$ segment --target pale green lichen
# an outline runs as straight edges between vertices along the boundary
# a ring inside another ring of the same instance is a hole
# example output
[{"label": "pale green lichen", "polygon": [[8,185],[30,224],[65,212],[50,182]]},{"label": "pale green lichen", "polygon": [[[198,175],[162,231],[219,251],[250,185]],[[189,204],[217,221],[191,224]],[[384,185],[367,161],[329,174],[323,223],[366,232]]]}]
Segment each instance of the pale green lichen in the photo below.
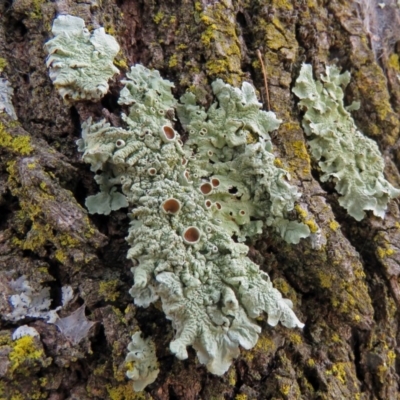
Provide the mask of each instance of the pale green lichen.
[{"label": "pale green lichen", "polygon": [[5,112],[14,120],[17,120],[17,116],[15,112],[15,110],[12,103],[13,89],[9,83],[6,79],[0,78],[0,113],[4,111]]},{"label": "pale green lichen", "polygon": [[[288,241],[295,242],[310,232],[296,221],[285,220],[285,213],[293,208],[293,202],[298,196],[285,180],[286,172],[274,167],[268,132],[280,125],[274,115],[262,112],[250,85],[245,85],[241,91],[219,81],[213,86],[220,104],[212,106],[207,114],[186,96],[180,112],[182,124],[188,127],[192,124],[200,130],[208,126],[202,116],[207,115],[214,125],[204,136],[209,138],[209,144],[191,139],[184,147],[173,127],[175,100],[171,93],[172,84],[162,79],[156,71],[150,71],[140,65],[131,69],[119,102],[129,106],[129,113],[122,116],[127,125],[126,129],[112,127],[104,121],[94,124],[90,120],[83,124],[83,135],[78,144],[84,160],[92,165],[92,170],[102,170],[115,191],[121,189],[129,204],[136,206],[130,212],[131,224],[127,241],[131,246],[127,257],[133,261],[134,285],[130,292],[138,306],[147,306],[160,297],[165,314],[172,322],[176,335],[169,348],[180,360],[188,357],[187,346],[192,345],[197,352],[199,360],[214,374],[223,375],[239,352],[239,346],[249,349],[256,345],[260,328],[254,320],[264,312],[268,312],[268,323],[274,326],[279,322],[288,327],[303,327],[292,310],[292,303],[274,289],[268,275],[247,257],[248,247],[231,239],[234,232],[243,238],[258,232],[263,220],[270,221],[279,230],[281,220],[288,226],[294,221],[300,228],[293,238],[284,231],[282,235]],[[259,218],[259,223],[251,224],[248,216]],[[206,152],[213,150],[213,154],[206,163]],[[233,168],[242,168],[243,179]],[[237,188],[237,193],[229,193],[229,186]],[[265,209],[256,211],[253,202]],[[201,119],[192,117],[193,113]]]},{"label": "pale green lichen", "polygon": [[133,387],[136,392],[141,391],[148,385],[154,382],[158,375],[159,371],[154,342],[150,338],[144,339],[141,336],[141,332],[136,332],[132,337],[132,339],[128,346],[128,353],[125,360],[128,366],[127,377],[133,380]]},{"label": "pale green lichen", "polygon": [[46,64],[50,71],[50,77],[65,102],[73,100],[99,100],[108,92],[108,80],[120,71],[113,65],[113,61],[119,50],[119,45],[113,37],[105,33],[104,28],[98,28],[91,33],[86,29],[83,19],[68,15],[61,15],[53,22],[52,33],[56,36],[45,44],[45,48],[49,54]]},{"label": "pale green lichen", "polygon": [[357,128],[349,111],[359,108],[358,104],[354,103],[348,107],[344,106],[343,99],[344,95],[342,87],[346,87],[350,80],[350,72],[341,73],[336,66],[326,67],[326,76],[321,76],[321,81],[314,81],[312,73],[312,66],[304,63],[293,91],[301,100],[298,105],[306,111],[303,118],[303,125],[304,131],[311,139],[309,143],[311,154],[319,163],[322,173],[320,179],[324,182],[333,178],[337,192],[342,195],[339,199],[339,204],[346,209],[348,213],[358,221],[362,220],[365,215],[364,210],[370,210],[377,216],[383,218],[389,201],[400,195],[400,190],[393,187],[384,177],[384,162],[376,142],[364,136]]},{"label": "pale green lichen", "polygon": [[194,186],[207,189],[207,181],[211,182],[212,186],[206,195],[214,215],[222,220],[223,229],[232,234],[237,235],[240,241],[261,232],[263,221],[274,227],[288,243],[298,243],[301,238],[309,237],[310,229],[304,224],[286,219],[287,213],[293,210],[295,201],[301,196],[296,189],[288,183],[289,173],[283,169],[275,166],[275,157],[272,152],[272,144],[268,133],[278,128],[281,122],[273,112],[260,111],[261,106],[256,97],[253,87],[247,82],[243,83],[241,90],[224,83],[218,79],[211,85],[217,100],[207,111],[196,105],[195,96],[191,93],[186,93],[181,99],[182,104],[177,105],[178,115],[182,124],[189,133],[189,138],[183,147],[188,157],[194,156],[187,169]]}]

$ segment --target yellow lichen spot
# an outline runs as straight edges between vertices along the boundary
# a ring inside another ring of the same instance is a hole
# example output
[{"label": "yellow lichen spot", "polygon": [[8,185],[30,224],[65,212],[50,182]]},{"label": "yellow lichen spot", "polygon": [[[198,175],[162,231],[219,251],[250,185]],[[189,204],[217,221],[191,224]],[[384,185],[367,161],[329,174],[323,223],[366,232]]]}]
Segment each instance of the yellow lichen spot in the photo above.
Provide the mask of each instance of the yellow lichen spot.
[{"label": "yellow lichen spot", "polygon": [[308,214],[306,210],[303,209],[300,205],[296,204],[294,208],[295,208],[296,211],[300,218],[304,219],[306,218]]},{"label": "yellow lichen spot", "polygon": [[281,159],[277,158],[275,158],[274,161],[274,165],[279,168],[283,168],[283,164]]},{"label": "yellow lichen spot", "polygon": [[316,223],[313,219],[309,219],[309,220],[302,221],[309,227],[311,233],[316,233],[319,229],[318,225]]},{"label": "yellow lichen spot", "polygon": [[254,348],[255,351],[266,352],[273,351],[276,347],[274,342],[269,338],[265,336],[260,336],[260,337],[257,343]]},{"label": "yellow lichen spot", "polygon": [[293,8],[293,6],[292,1],[288,0],[273,0],[272,3],[272,7],[274,7],[274,9],[279,8],[285,10],[292,10]]},{"label": "yellow lichen spot", "polygon": [[32,0],[30,7],[31,7],[31,11],[29,15],[30,17],[34,19],[41,18],[41,5],[46,1],[44,0]]},{"label": "yellow lichen spot", "polygon": [[[204,46],[208,47],[210,46],[210,42],[215,39],[215,32],[217,28],[218,27],[214,24],[210,24],[212,25],[208,26],[201,36],[201,42],[202,42]],[[204,20],[202,17],[202,21],[204,22]]]},{"label": "yellow lichen spot", "polygon": [[179,50],[184,50],[188,48],[188,46],[182,43],[178,45],[177,48]]},{"label": "yellow lichen spot", "polygon": [[28,169],[32,169],[36,168],[36,164],[34,163],[28,163],[27,165]]},{"label": "yellow lichen spot", "polygon": [[61,245],[65,247],[75,247],[79,245],[79,240],[78,240],[71,236],[67,234],[61,234],[59,238],[60,242]]},{"label": "yellow lichen spot", "polygon": [[356,322],[360,322],[361,320],[361,316],[357,314],[353,316],[353,320]]},{"label": "yellow lichen spot", "polygon": [[114,65],[122,69],[128,70],[129,68],[126,60],[124,59],[115,59],[113,63],[114,63]]},{"label": "yellow lichen spot", "polygon": [[134,392],[132,383],[127,383],[114,387],[110,386],[112,385],[107,385],[106,387],[110,400],[146,400],[146,396],[143,392],[139,392],[139,393]]},{"label": "yellow lichen spot", "polygon": [[238,394],[235,396],[235,400],[247,400],[248,398],[249,397],[245,394]]},{"label": "yellow lichen spot", "polygon": [[332,231],[337,231],[337,229],[338,229],[340,225],[337,221],[333,220],[332,219],[329,223],[329,226]]},{"label": "yellow lichen spot", "polygon": [[229,384],[231,386],[235,386],[237,381],[236,376],[236,372],[234,368],[230,368],[227,375]]},{"label": "yellow lichen spot", "polygon": [[291,147],[293,148],[294,155],[298,158],[310,162],[310,158],[305,145],[303,141],[295,141],[291,143]]},{"label": "yellow lichen spot", "polygon": [[389,256],[393,255],[395,252],[393,248],[386,248],[378,247],[377,250],[378,255],[380,259],[382,259]]},{"label": "yellow lichen spot", "polygon": [[281,386],[280,384],[279,390],[282,394],[286,396],[290,393],[291,385],[287,384],[282,384]]},{"label": "yellow lichen spot", "polygon": [[68,258],[64,251],[60,249],[57,249],[54,254],[55,258],[62,264],[64,264]]},{"label": "yellow lichen spot", "polygon": [[31,145],[30,138],[29,136],[13,136],[6,132],[4,125],[0,121],[0,147],[5,147],[11,149],[11,150],[23,155],[26,155],[31,153],[33,149]]},{"label": "yellow lichen spot", "polygon": [[316,364],[314,359],[310,358],[307,360],[307,365],[312,368],[313,366],[314,368]]},{"label": "yellow lichen spot", "polygon": [[268,47],[273,50],[278,50],[282,48],[283,47],[289,47],[287,41],[285,37],[277,28],[277,27],[272,24],[268,24],[266,28],[266,42]]},{"label": "yellow lichen spot", "polygon": [[203,11],[202,10],[202,6],[201,2],[195,2],[194,6],[196,11],[199,12]]},{"label": "yellow lichen spot", "polygon": [[393,68],[394,69],[398,72],[400,72],[399,54],[392,54],[389,58],[388,63],[389,67]]},{"label": "yellow lichen spot", "polygon": [[7,65],[7,60],[3,58],[0,58],[0,72],[2,72]]},{"label": "yellow lichen spot", "polygon": [[320,284],[322,288],[330,288],[332,285],[332,276],[322,271],[319,271],[318,275],[319,281],[320,279]]},{"label": "yellow lichen spot", "polygon": [[354,269],[354,274],[358,279],[362,279],[366,277],[366,275],[362,268],[361,268],[357,265]]},{"label": "yellow lichen spot", "polygon": [[326,375],[330,375],[334,376],[343,384],[347,383],[346,382],[346,363],[344,363],[340,362],[333,365],[332,368],[326,371]]},{"label": "yellow lichen spot", "polygon": [[48,383],[48,378],[46,377],[41,377],[43,378],[39,378],[39,383],[41,387],[45,387]]},{"label": "yellow lichen spot", "polygon": [[157,24],[159,24],[161,22],[164,17],[164,13],[161,11],[160,11],[154,16],[153,21]]},{"label": "yellow lichen spot", "polygon": [[106,369],[107,366],[106,363],[100,365],[94,369],[93,374],[96,376],[104,376]]},{"label": "yellow lichen spot", "polygon": [[11,363],[11,372],[13,372],[19,368],[24,362],[32,363],[36,360],[42,358],[44,354],[43,350],[37,347],[35,343],[35,339],[30,336],[25,336],[16,340],[12,345],[12,350],[8,356]]},{"label": "yellow lichen spot", "polygon": [[105,28],[106,33],[111,35],[115,36],[116,32],[114,27],[111,25],[107,25]]},{"label": "yellow lichen spot", "polygon": [[178,61],[177,56],[178,55],[174,54],[170,57],[168,64],[170,68],[173,68],[177,66],[178,65]]},{"label": "yellow lichen spot", "polygon": [[289,334],[289,338],[292,343],[296,345],[302,343],[302,337],[298,333],[291,331]]},{"label": "yellow lichen spot", "polygon": [[273,283],[275,288],[281,292],[284,296],[289,296],[291,289],[286,280],[279,278],[277,279],[275,279]]},{"label": "yellow lichen spot", "polygon": [[394,363],[396,359],[396,355],[394,351],[393,350],[389,350],[387,354],[388,360],[389,365],[394,365]]},{"label": "yellow lichen spot", "polygon": [[242,354],[243,358],[248,362],[251,362],[254,358],[254,354],[253,350],[243,350],[241,354]]},{"label": "yellow lichen spot", "polygon": [[337,343],[339,343],[341,341],[339,335],[337,333],[333,333],[332,338],[332,342]]},{"label": "yellow lichen spot", "polygon": [[118,290],[117,289],[119,282],[116,278],[115,280],[104,281],[100,282],[99,287],[99,294],[107,301],[116,301],[120,294]]}]

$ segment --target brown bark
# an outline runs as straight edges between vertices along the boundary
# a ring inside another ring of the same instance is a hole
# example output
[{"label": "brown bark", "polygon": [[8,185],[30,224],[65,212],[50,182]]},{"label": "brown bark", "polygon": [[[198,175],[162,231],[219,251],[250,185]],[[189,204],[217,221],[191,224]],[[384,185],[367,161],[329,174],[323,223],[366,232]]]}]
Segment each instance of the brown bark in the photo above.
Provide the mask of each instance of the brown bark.
[{"label": "brown bark", "polygon": [[[10,281],[24,275],[34,288],[50,286],[54,309],[61,302],[61,286],[71,285],[76,297],[59,313],[63,318],[85,303],[88,319],[97,322],[87,338],[74,345],[54,326],[32,317],[15,323],[0,319],[0,399],[236,399],[399,399],[400,226],[398,200],[390,203],[385,221],[369,215],[359,224],[338,205],[338,197],[332,185],[318,182],[318,169],[309,157],[296,102],[291,90],[302,62],[312,63],[317,75],[330,63],[353,73],[345,101],[361,100],[361,109],[353,114],[360,131],[377,141],[386,160],[386,176],[396,187],[400,187],[399,160],[400,63],[399,8],[395,0],[387,0],[384,9],[369,1],[273,0],[172,1],[138,0],[5,0],[0,3],[0,65],[5,64],[3,74],[15,89],[13,102],[18,116],[18,123],[0,113],[0,314],[10,313]],[[59,11],[84,18],[88,27],[102,26],[117,39],[123,50],[116,60],[123,76],[128,66],[137,63],[160,70],[162,76],[176,83],[175,95],[181,95],[189,87],[206,105],[210,100],[210,82],[218,77],[234,85],[249,80],[264,95],[263,76],[256,50],[260,50],[266,61],[271,108],[284,122],[273,139],[276,152],[303,194],[300,205],[308,222],[321,228],[321,247],[314,249],[308,239],[297,245],[287,245],[270,231],[253,246],[250,256],[270,275],[276,287],[294,302],[296,312],[306,324],[303,331],[269,327],[265,320],[260,321],[263,331],[255,349],[243,352],[224,377],[212,376],[197,360],[192,350],[187,361],[179,361],[167,350],[174,333],[157,304],[146,309],[135,308],[127,291],[133,285],[129,262],[125,259],[128,218],[123,210],[105,216],[87,216],[83,199],[96,190],[92,172],[81,161],[74,142],[80,136],[80,122],[88,117],[117,116],[121,113],[116,101],[120,87],[117,78],[102,102],[65,106],[48,78],[43,45],[51,36],[51,24]],[[141,394],[135,394],[125,376],[124,359],[130,335],[136,327],[155,339],[161,371],[157,380]],[[32,348],[17,348],[10,334],[24,322],[40,333]]]}]

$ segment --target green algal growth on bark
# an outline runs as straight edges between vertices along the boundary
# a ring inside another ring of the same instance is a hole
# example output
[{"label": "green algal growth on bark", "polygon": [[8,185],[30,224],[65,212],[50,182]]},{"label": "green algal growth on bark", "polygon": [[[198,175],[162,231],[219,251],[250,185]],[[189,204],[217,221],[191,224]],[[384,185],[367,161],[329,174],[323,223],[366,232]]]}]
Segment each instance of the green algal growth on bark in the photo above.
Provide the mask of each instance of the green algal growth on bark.
[{"label": "green algal growth on bark", "polygon": [[114,37],[105,33],[104,28],[98,28],[91,33],[86,29],[83,19],[68,15],[61,15],[53,22],[52,33],[56,36],[44,45],[49,55],[46,64],[50,71],[49,76],[65,102],[80,100],[99,100],[108,92],[108,80],[120,71],[113,65],[113,61],[120,48]]},{"label": "green algal growth on bark", "polygon": [[344,95],[342,87],[346,87],[350,80],[350,72],[341,73],[336,66],[326,67],[326,76],[321,76],[321,81],[314,81],[312,74],[312,66],[308,64],[303,64],[293,92],[301,99],[299,106],[306,111],[303,118],[303,127],[305,132],[311,139],[309,143],[312,156],[317,160],[322,172],[320,179],[324,182],[332,178],[335,182],[337,192],[342,195],[339,199],[339,204],[345,208],[349,214],[359,221],[363,219],[365,215],[364,210],[370,210],[377,216],[383,218],[389,201],[400,195],[400,190],[393,187],[384,177],[384,161],[376,143],[362,134],[357,128],[349,111],[359,108],[358,104],[354,103],[348,107],[344,106],[343,99]]},{"label": "green algal growth on bark", "polygon": [[[162,79],[157,71],[150,71],[139,65],[132,68],[121,92],[120,103],[129,107],[129,112],[123,118],[127,125],[127,129],[112,127],[104,121],[94,123],[90,120],[83,124],[82,139],[78,142],[85,161],[91,164],[93,170],[101,170],[109,185],[101,188],[110,193],[122,189],[122,194],[133,208],[130,212],[131,223],[127,240],[131,247],[127,256],[133,263],[134,285],[130,292],[137,305],[146,307],[160,297],[166,317],[171,320],[177,335],[170,345],[171,350],[180,360],[188,357],[187,346],[193,346],[200,360],[212,373],[221,375],[228,369],[233,359],[239,355],[239,346],[249,349],[256,345],[260,328],[254,320],[264,312],[268,313],[268,323],[273,326],[279,322],[290,328],[303,326],[292,311],[292,303],[274,289],[268,275],[247,257],[248,247],[231,239],[234,232],[242,238],[257,233],[264,219],[279,229],[281,221],[291,224],[285,217],[285,212],[292,209],[294,200],[298,197],[295,190],[286,182],[286,172],[272,168],[268,131],[275,129],[280,123],[273,114],[260,111],[252,87],[246,84],[241,91],[218,81],[212,86],[220,104],[215,104],[206,112],[195,105],[194,100],[186,95],[179,109],[182,124],[189,129],[190,140],[184,146],[173,126],[176,102],[171,93],[172,83]],[[296,223],[293,235],[284,230],[282,237],[293,243],[308,235],[308,228]],[[98,212],[99,207],[92,200],[89,211]],[[259,222],[250,223],[250,217],[259,218]]]}]

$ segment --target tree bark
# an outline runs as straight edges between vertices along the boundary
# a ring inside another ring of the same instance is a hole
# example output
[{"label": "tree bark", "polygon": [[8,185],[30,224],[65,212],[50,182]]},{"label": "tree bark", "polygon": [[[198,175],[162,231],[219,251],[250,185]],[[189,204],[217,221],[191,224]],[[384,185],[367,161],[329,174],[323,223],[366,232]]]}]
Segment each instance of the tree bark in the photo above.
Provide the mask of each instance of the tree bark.
[{"label": "tree bark", "polygon": [[[12,311],[10,282],[24,275],[34,290],[49,286],[53,309],[61,305],[61,288],[70,285],[75,293],[72,301],[58,312],[64,318],[84,304],[88,320],[97,322],[84,339],[74,344],[56,326],[36,317],[15,321],[0,319],[0,399],[226,399],[399,399],[400,223],[398,201],[391,201],[384,221],[370,214],[358,223],[338,205],[338,195],[331,183],[321,184],[317,165],[310,159],[295,96],[290,92],[303,62],[311,63],[318,78],[327,65],[335,64],[353,75],[344,97],[347,104],[360,99],[362,108],[352,114],[360,131],[377,142],[386,161],[385,177],[396,187],[400,187],[399,160],[400,63],[400,9],[395,0],[386,0],[384,8],[369,0],[220,0],[182,1],[131,0],[3,0],[0,5],[0,69],[14,90],[13,103],[19,120],[13,121],[6,113],[0,113],[0,312],[3,317]],[[294,303],[295,312],[306,325],[302,331],[268,326],[265,319],[258,321],[263,329],[257,346],[249,351],[243,350],[224,377],[213,376],[200,364],[191,350],[189,360],[179,361],[168,351],[174,332],[158,304],[143,309],[135,307],[128,292],[132,285],[131,264],[125,259],[128,247],[125,241],[129,220],[124,209],[107,216],[88,215],[83,204],[87,196],[97,191],[92,171],[81,160],[75,142],[80,137],[80,123],[88,117],[118,119],[121,111],[117,103],[122,78],[130,65],[137,63],[159,70],[162,76],[175,83],[176,97],[191,89],[205,106],[212,102],[210,83],[217,77],[237,87],[243,81],[252,82],[267,105],[262,69],[257,54],[259,50],[265,62],[271,108],[283,122],[273,139],[276,154],[302,194],[300,206],[308,223],[317,225],[321,233],[321,247],[303,239],[298,245],[287,245],[270,230],[251,246],[250,257],[270,275],[275,286]],[[111,83],[109,93],[98,103],[84,102],[66,106],[49,80],[43,44],[51,38],[51,24],[59,12],[81,17],[90,29],[102,26],[118,40],[122,50],[115,61],[122,74]],[[133,392],[131,382],[125,377],[124,360],[131,334],[137,328],[155,340],[160,367],[158,379],[139,394]],[[10,337],[17,327],[25,324],[39,331],[32,348],[19,346]]]}]

